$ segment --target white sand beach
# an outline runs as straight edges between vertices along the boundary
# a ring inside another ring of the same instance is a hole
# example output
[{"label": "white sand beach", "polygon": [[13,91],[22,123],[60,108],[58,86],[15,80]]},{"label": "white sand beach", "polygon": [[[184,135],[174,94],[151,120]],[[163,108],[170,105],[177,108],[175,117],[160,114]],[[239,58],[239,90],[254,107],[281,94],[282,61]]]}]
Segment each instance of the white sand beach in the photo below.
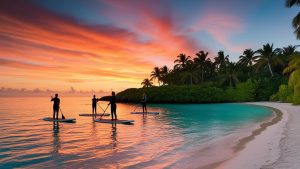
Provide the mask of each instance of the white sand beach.
[{"label": "white sand beach", "polygon": [[218,166],[217,169],[300,169],[300,106],[294,106],[289,103],[263,102],[254,102],[249,104],[261,105],[271,107],[279,110],[283,113],[280,121],[273,125],[269,126],[260,134],[256,136],[254,140],[246,144],[245,148],[240,151],[231,159]]}]

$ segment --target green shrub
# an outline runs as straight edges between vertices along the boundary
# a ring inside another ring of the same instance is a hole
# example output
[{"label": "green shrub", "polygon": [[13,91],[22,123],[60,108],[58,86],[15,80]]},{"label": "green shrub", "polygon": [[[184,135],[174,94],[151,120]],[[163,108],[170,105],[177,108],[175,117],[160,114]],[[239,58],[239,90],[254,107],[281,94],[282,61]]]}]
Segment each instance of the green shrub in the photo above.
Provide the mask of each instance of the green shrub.
[{"label": "green shrub", "polygon": [[278,93],[271,95],[270,100],[271,101],[279,101],[280,100],[279,97]]},{"label": "green shrub", "polygon": [[208,103],[231,102],[235,102],[254,101],[254,85],[250,81],[246,81],[248,82],[238,84],[235,88],[222,89],[222,88],[215,87],[210,84],[189,86],[165,86],[157,87],[141,88],[137,89],[135,88],[127,89],[117,94],[117,100],[120,102],[139,102],[141,99],[143,93],[146,93],[148,97],[148,101],[154,103]]},{"label": "green shrub", "polygon": [[261,78],[257,80],[254,82],[256,86],[255,96],[255,100],[258,101],[265,101],[269,100],[272,95],[278,92],[279,88],[279,87],[281,84],[285,84],[287,83],[287,79],[286,77],[282,77],[277,75],[275,75],[271,78]]},{"label": "green shrub", "polygon": [[294,87],[294,93],[293,100],[293,104],[299,105],[300,103],[300,82],[298,82]]},{"label": "green shrub", "polygon": [[292,102],[293,91],[292,88],[287,85],[283,84],[284,85],[280,85],[278,93],[277,93],[279,101],[284,102]]}]

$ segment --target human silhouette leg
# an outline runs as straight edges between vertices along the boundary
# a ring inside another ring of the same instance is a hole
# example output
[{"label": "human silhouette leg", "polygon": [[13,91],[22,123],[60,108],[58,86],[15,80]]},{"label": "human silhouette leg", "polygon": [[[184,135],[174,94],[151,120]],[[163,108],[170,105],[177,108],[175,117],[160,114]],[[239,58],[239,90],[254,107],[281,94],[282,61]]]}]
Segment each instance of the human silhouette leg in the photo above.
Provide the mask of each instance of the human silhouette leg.
[{"label": "human silhouette leg", "polygon": [[111,120],[115,119],[114,118],[114,109],[112,105],[111,107]]},{"label": "human silhouette leg", "polygon": [[56,118],[58,121],[58,117],[59,109],[56,109],[54,110]]},{"label": "human silhouette leg", "polygon": [[117,120],[116,107],[114,107],[114,110],[115,120]]}]

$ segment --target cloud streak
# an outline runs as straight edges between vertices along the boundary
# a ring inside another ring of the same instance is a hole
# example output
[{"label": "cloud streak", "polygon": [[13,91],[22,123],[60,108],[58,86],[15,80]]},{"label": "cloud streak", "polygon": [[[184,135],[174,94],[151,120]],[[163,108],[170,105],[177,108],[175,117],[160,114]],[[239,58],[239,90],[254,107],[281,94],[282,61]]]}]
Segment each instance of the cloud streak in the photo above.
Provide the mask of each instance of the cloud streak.
[{"label": "cloud streak", "polygon": [[1,72],[0,77],[9,77],[16,81],[23,81],[18,77],[22,77],[24,84],[38,77],[41,81],[33,86],[43,88],[60,83],[70,86],[75,85],[76,88],[83,89],[89,87],[99,89],[97,83],[101,83],[101,87],[106,90],[112,87],[119,89],[130,87],[138,87],[143,78],[147,77],[154,66],[170,64],[178,54],[183,52],[192,55],[200,50],[211,50],[200,43],[202,41],[194,37],[190,30],[194,31],[205,31],[220,43],[231,50],[238,51],[230,42],[230,38],[234,33],[243,31],[243,25],[235,18],[224,14],[204,13],[191,29],[187,29],[191,25],[182,25],[175,16],[171,10],[165,10],[166,4],[162,2],[153,3],[136,1],[103,1],[109,8],[99,11],[99,15],[118,24],[105,24],[97,23],[87,25],[69,16],[63,16],[42,7],[32,1],[14,0],[16,1],[2,0],[0,4],[0,66]]}]

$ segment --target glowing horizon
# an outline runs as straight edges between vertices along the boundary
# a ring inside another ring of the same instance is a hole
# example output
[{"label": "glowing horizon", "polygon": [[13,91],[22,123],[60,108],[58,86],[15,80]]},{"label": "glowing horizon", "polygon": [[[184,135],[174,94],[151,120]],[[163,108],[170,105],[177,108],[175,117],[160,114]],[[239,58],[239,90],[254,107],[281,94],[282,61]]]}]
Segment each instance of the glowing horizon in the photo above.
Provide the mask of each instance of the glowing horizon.
[{"label": "glowing horizon", "polygon": [[[142,80],[148,77],[154,66],[172,65],[177,55],[181,53],[185,53],[192,56],[200,50],[209,51],[212,58],[219,49],[230,55],[230,59],[235,62],[244,49],[249,48],[257,49],[263,44],[268,42],[273,43],[277,48],[297,43],[290,24],[292,18],[297,12],[293,9],[285,9],[284,3],[256,0],[248,4],[247,9],[241,10],[246,7],[245,2],[235,2],[231,0],[225,3],[220,1],[187,2],[183,1],[158,1],[154,3],[147,1],[119,1],[99,0],[83,1],[78,0],[70,1],[42,1],[36,0],[28,1],[16,0],[12,1],[4,0],[0,2],[0,69],[1,87],[12,88],[67,90],[72,87],[78,90],[100,90],[107,91],[114,90],[118,91],[132,87],[141,87]],[[266,7],[271,8],[257,14],[252,12]],[[275,15],[270,15],[275,10],[281,10]],[[271,7],[266,5],[272,3]]]}]

